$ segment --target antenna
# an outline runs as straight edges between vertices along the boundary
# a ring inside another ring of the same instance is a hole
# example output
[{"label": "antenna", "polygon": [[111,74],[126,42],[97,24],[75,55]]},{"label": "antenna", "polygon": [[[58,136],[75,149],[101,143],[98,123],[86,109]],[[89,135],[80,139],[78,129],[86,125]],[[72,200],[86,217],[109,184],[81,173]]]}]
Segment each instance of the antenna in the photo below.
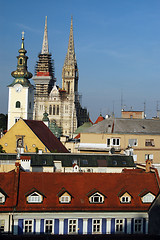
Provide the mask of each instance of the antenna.
[{"label": "antenna", "polygon": [[159,118],[159,112],[160,114],[159,105],[159,101],[157,101],[157,118]]},{"label": "antenna", "polygon": [[146,101],[144,101],[144,118],[146,118]]},{"label": "antenna", "polygon": [[123,92],[121,90],[121,111],[123,111]]}]

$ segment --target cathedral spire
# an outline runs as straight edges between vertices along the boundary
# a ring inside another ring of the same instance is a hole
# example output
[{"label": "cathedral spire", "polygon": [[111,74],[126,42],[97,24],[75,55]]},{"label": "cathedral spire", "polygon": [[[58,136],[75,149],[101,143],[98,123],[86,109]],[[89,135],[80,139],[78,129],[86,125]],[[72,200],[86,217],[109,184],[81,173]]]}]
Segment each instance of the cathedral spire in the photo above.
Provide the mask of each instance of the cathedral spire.
[{"label": "cathedral spire", "polygon": [[71,17],[71,24],[70,31],[69,40],[67,54],[66,56],[64,65],[74,65],[76,62],[76,58],[74,46],[74,42],[73,31],[73,17]]},{"label": "cathedral spire", "polygon": [[47,24],[47,17],[46,15],[45,22],[45,27],[43,41],[41,54],[49,54],[48,39]]}]

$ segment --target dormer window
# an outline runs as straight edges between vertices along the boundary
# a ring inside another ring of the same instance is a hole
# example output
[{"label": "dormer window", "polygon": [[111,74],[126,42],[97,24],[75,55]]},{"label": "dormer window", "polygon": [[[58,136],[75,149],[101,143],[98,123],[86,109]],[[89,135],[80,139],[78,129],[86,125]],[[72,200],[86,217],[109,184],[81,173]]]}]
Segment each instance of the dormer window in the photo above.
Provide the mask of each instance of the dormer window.
[{"label": "dormer window", "polygon": [[29,204],[30,203],[41,203],[43,201],[42,196],[43,195],[38,194],[40,193],[35,192],[29,195],[27,200]]},{"label": "dormer window", "polygon": [[148,193],[142,197],[141,198],[142,202],[145,203],[152,203],[155,198],[155,194],[154,196],[152,193]]},{"label": "dormer window", "polygon": [[67,193],[69,192],[64,192],[66,193],[62,193],[64,194],[59,197],[59,202],[62,203],[70,203],[71,201],[71,196]]},{"label": "dormer window", "polygon": [[128,192],[124,192],[121,194],[119,194],[119,198],[121,203],[126,204],[131,203],[131,196]]},{"label": "dormer window", "polygon": [[69,203],[70,201],[70,197],[68,196],[61,196],[60,198],[60,202],[63,203]]},{"label": "dormer window", "polygon": [[5,202],[5,195],[0,192],[0,204],[4,204]]},{"label": "dormer window", "polygon": [[92,203],[103,203],[104,201],[104,196],[97,192],[95,193],[89,198],[89,202]]}]

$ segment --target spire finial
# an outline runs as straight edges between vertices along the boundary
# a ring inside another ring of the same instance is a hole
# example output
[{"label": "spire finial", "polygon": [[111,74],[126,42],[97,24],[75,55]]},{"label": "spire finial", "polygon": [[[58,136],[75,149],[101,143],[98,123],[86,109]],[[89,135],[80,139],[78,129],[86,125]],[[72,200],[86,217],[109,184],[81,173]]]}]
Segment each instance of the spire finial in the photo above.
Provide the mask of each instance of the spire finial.
[{"label": "spire finial", "polygon": [[26,32],[22,31],[22,40],[24,40],[24,33]]},{"label": "spire finial", "polygon": [[49,54],[48,42],[48,38],[47,25],[47,17],[46,15],[45,22],[45,27],[43,40],[42,49],[41,53],[44,54]]}]

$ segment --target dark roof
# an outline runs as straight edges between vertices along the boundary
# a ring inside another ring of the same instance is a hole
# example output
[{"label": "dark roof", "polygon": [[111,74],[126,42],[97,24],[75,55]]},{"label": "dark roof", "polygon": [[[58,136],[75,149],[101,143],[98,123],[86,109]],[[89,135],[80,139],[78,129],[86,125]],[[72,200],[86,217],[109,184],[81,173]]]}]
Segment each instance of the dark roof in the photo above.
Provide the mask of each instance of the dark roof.
[{"label": "dark roof", "polygon": [[131,134],[149,134],[160,135],[160,120],[148,119],[134,119],[112,118],[108,118],[110,119],[106,119],[94,125],[87,129],[86,130],[85,132],[90,133],[106,133]]},{"label": "dark roof", "polygon": [[68,151],[65,147],[55,136],[49,129],[42,121],[30,120],[24,120],[24,121],[35,134],[40,140],[47,148],[50,152],[54,152],[55,151],[63,153],[67,153]]},{"label": "dark roof", "polygon": [[[28,155],[31,156],[31,165],[34,166],[44,166],[42,165],[50,166],[54,166],[53,160],[54,161],[61,161],[62,163],[62,167],[72,167],[74,162],[78,164],[81,167],[135,167],[135,164],[132,156],[121,155],[93,154],[79,154],[63,153],[55,154],[57,153],[45,154],[47,153],[39,154],[32,154],[28,153],[23,155],[27,156]],[[1,153],[0,156],[1,158]]]},{"label": "dark roof", "polygon": [[[47,211],[103,211],[147,211],[151,204],[147,203],[142,203],[139,193],[148,187],[148,190],[153,192],[153,194],[157,195],[159,191],[159,185],[155,173],[147,173],[144,171],[139,171],[135,169],[131,171],[125,171],[121,173],[62,173],[18,172],[13,171],[10,173],[0,173],[0,187],[7,193],[8,197],[5,204],[0,206],[0,211],[4,211],[8,207],[14,203],[13,199],[16,199],[18,191],[18,203],[14,210],[26,212],[27,211],[38,211],[42,212]],[[33,187],[46,196],[41,204],[28,204],[26,200],[26,193],[32,189]],[[95,189],[106,197],[106,198],[103,204],[91,204],[89,203],[87,194],[94,189]],[[63,187],[70,193],[73,198],[70,204],[64,204],[60,203],[57,195]],[[121,204],[119,200],[118,194],[122,188],[125,188],[128,193],[132,196],[131,204]],[[20,175],[20,178],[15,177]],[[19,181],[19,189],[18,186],[18,179]]]}]

